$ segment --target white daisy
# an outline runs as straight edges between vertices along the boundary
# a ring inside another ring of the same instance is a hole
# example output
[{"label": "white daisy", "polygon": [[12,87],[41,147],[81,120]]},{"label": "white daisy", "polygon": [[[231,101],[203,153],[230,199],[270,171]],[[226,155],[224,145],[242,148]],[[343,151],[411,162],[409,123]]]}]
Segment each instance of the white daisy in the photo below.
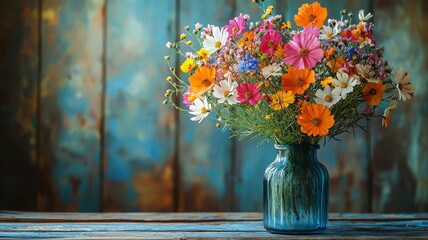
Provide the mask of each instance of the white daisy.
[{"label": "white daisy", "polygon": [[364,11],[362,8],[359,12],[358,17],[359,15],[359,20],[362,22],[364,22],[368,20],[372,17],[374,16],[370,13],[369,12],[366,16],[364,13]]},{"label": "white daisy", "polygon": [[349,75],[343,71],[339,70],[336,76],[337,79],[333,79],[332,82],[336,87],[333,89],[332,93],[336,95],[340,95],[343,99],[345,99],[347,94],[353,91],[353,87],[358,84],[358,79],[354,76],[349,77]]},{"label": "white daisy", "polygon": [[211,104],[208,104],[206,97],[204,96],[205,97],[198,98],[194,100],[192,105],[190,105],[189,109],[191,110],[189,113],[195,116],[190,119],[193,121],[199,121],[199,123],[205,118],[209,115],[211,108]]},{"label": "white daisy", "polygon": [[340,29],[338,24],[336,24],[334,28],[333,28],[329,26],[324,26],[320,31],[320,39],[322,40],[326,40],[330,39],[340,33],[341,29]]},{"label": "white daisy", "polygon": [[203,47],[211,53],[215,52],[216,51],[224,45],[226,44],[229,34],[228,35],[227,29],[223,28],[219,29],[219,27],[213,27],[212,32],[212,36],[209,36],[207,35],[205,40],[203,42]]},{"label": "white daisy", "polygon": [[326,106],[326,107],[330,108],[335,104],[341,99],[341,96],[332,92],[330,87],[328,84],[323,90],[319,89],[317,90],[315,94],[316,98],[314,99],[317,104],[321,104]]},{"label": "white daisy", "polygon": [[271,76],[275,76],[277,77],[282,75],[282,70],[281,66],[277,63],[273,63],[273,64],[267,66],[262,69],[262,74],[265,78],[269,78]]},{"label": "white daisy", "polygon": [[227,101],[227,103],[231,105],[239,103],[238,102],[236,98],[237,94],[237,92],[236,88],[238,87],[238,83],[236,81],[232,81],[229,76],[228,80],[223,80],[219,82],[219,85],[215,85],[214,87],[214,91],[213,93],[214,97],[218,98],[218,102],[221,103]]},{"label": "white daisy", "polygon": [[404,101],[408,100],[413,96],[416,86],[410,83],[410,77],[406,71],[402,68],[400,68],[399,71],[394,73],[394,77],[397,84],[398,94],[399,92],[399,100],[403,100]]}]

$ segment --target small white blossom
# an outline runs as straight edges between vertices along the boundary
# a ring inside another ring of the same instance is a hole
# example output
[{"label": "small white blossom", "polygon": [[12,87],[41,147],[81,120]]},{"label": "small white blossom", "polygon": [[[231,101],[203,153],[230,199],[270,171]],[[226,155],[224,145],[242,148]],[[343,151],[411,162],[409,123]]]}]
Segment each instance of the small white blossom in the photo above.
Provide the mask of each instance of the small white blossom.
[{"label": "small white blossom", "polygon": [[203,42],[203,47],[211,53],[215,52],[216,51],[226,44],[229,35],[227,31],[227,29],[223,28],[219,29],[219,27],[213,27],[212,30],[212,36],[207,35],[205,40]]},{"label": "small white blossom", "polygon": [[193,102],[193,104],[189,106],[190,111],[189,113],[195,116],[190,119],[193,121],[199,121],[199,123],[205,118],[208,116],[211,110],[211,104],[208,104],[207,100],[205,96],[203,96],[203,97],[195,99]]},{"label": "small white blossom", "polygon": [[314,99],[317,104],[321,104],[326,106],[326,107],[330,108],[335,104],[341,99],[341,96],[332,92],[330,87],[328,84],[323,90],[319,89],[317,90],[315,94],[316,98]]},{"label": "small white blossom", "polygon": [[332,82],[336,87],[335,87],[332,92],[336,95],[340,95],[344,100],[346,98],[347,94],[353,91],[354,86],[358,84],[358,80],[357,78],[353,76],[349,77],[349,75],[343,71],[339,70],[336,76],[337,79],[333,79]]},{"label": "small white blossom", "polygon": [[366,79],[366,80],[370,82],[374,82],[376,83],[380,80],[373,78],[375,74],[375,73],[369,65],[360,64],[360,63],[355,66],[359,75]]},{"label": "small white blossom", "polygon": [[320,39],[322,40],[326,40],[330,39],[340,33],[341,29],[340,29],[338,24],[336,24],[334,28],[333,28],[329,26],[324,26],[320,31]]},{"label": "small white blossom", "polygon": [[197,23],[194,25],[196,30],[200,31],[199,30],[204,26],[198,22],[199,23]]},{"label": "small white blossom", "polygon": [[277,77],[282,75],[282,70],[281,66],[277,63],[273,63],[273,64],[267,66],[262,69],[262,75],[266,78],[270,78],[268,77],[273,76]]},{"label": "small white blossom", "polygon": [[213,93],[214,97],[218,98],[218,102],[221,103],[225,103],[223,102],[227,101],[227,103],[231,105],[239,103],[238,102],[237,98],[236,100],[237,92],[236,88],[238,87],[238,83],[236,81],[232,81],[229,77],[227,80],[223,80],[219,82],[219,85],[215,85],[214,87],[214,91]]}]

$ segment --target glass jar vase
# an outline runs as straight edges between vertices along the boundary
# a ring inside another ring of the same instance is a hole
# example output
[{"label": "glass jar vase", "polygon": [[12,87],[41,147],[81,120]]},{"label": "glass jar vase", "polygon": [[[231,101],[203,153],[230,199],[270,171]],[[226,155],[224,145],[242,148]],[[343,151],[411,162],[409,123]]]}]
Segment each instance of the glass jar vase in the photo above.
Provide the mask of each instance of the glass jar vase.
[{"label": "glass jar vase", "polygon": [[328,218],[329,174],[325,166],[317,159],[317,151],[320,145],[280,145],[276,144],[277,158],[267,168],[264,175],[263,191],[264,199],[264,208],[263,219],[265,229],[272,233],[287,234],[301,234],[318,233],[323,232],[327,228]]}]

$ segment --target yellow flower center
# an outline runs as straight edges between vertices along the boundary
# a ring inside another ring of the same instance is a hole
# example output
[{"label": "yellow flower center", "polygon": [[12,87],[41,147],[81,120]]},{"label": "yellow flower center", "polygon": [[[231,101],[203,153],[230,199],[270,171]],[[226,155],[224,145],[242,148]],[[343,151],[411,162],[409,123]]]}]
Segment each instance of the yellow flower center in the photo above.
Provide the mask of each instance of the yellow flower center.
[{"label": "yellow flower center", "polygon": [[324,99],[326,102],[332,102],[333,98],[329,95],[326,95]]},{"label": "yellow flower center", "polygon": [[252,97],[252,93],[248,91],[245,93],[245,98],[248,99]]},{"label": "yellow flower center", "polygon": [[334,33],[328,33],[326,34],[327,38],[331,38],[333,34]]},{"label": "yellow flower center", "polygon": [[202,107],[200,111],[202,115],[203,114],[204,114],[208,112],[208,110],[204,107]]},{"label": "yellow flower center", "polygon": [[236,27],[234,27],[233,26],[232,31],[234,34],[238,32],[240,30]]},{"label": "yellow flower center", "polygon": [[272,70],[271,68],[270,73],[274,73],[275,72],[273,68]]},{"label": "yellow flower center", "polygon": [[309,14],[308,20],[312,22],[315,20],[316,20],[317,16],[316,16],[312,14],[310,16]]},{"label": "yellow flower center", "polygon": [[321,122],[322,121],[318,118],[313,118],[315,119],[312,119],[311,123],[315,126],[319,126]]},{"label": "yellow flower center", "polygon": [[224,97],[228,97],[230,95],[230,91],[229,90],[225,90],[224,93]]},{"label": "yellow flower center", "polygon": [[308,55],[308,49],[306,48],[301,48],[299,54],[300,56],[304,56]]},{"label": "yellow flower center", "polygon": [[348,84],[344,82],[342,82],[340,86],[342,88],[347,88],[348,86]]},{"label": "yellow flower center", "polygon": [[220,41],[216,41],[214,46],[216,47],[214,48],[220,48],[222,44]]}]

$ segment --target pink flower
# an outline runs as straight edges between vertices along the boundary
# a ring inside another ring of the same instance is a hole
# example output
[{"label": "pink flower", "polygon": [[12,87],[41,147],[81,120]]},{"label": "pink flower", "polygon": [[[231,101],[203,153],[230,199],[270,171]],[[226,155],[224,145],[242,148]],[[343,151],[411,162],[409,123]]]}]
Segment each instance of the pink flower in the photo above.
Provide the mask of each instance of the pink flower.
[{"label": "pink flower", "polygon": [[311,34],[318,38],[320,34],[320,29],[314,26],[309,26],[305,28],[304,29],[302,33],[305,34]]},{"label": "pink flower", "polygon": [[237,37],[240,34],[244,33],[246,29],[246,21],[242,15],[240,15],[240,16],[230,20],[228,25],[225,26],[229,34],[229,36],[233,37]]},{"label": "pink flower", "polygon": [[264,53],[270,56],[272,56],[275,52],[275,50],[279,43],[281,39],[281,35],[277,32],[272,30],[267,32],[262,36],[260,44],[260,50]]},{"label": "pink flower", "polygon": [[237,99],[241,104],[254,105],[260,100],[262,96],[259,92],[259,88],[258,84],[254,83],[242,83],[236,89],[238,93],[237,95]]},{"label": "pink flower", "polygon": [[293,38],[289,43],[285,45],[284,49],[286,54],[284,61],[287,65],[292,65],[298,69],[302,69],[306,68],[310,69],[314,67],[322,58],[324,54],[322,49],[320,47],[320,43],[319,39],[315,36],[311,34],[296,34]]}]

